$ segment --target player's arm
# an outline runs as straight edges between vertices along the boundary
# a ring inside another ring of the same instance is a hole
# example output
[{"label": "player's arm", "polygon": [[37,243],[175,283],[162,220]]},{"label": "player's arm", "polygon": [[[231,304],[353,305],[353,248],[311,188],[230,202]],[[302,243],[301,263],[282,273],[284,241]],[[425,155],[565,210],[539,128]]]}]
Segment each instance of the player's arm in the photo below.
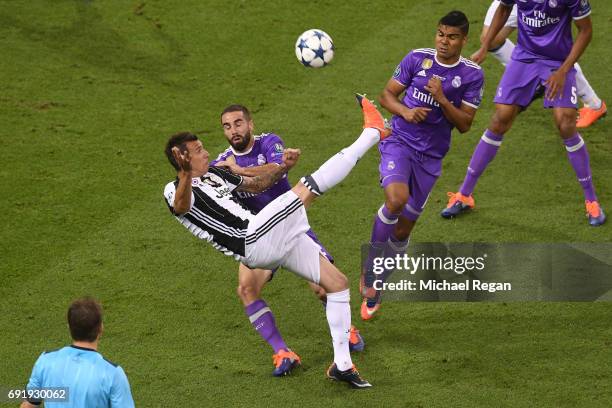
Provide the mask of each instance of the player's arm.
[{"label": "player's arm", "polygon": [[187,213],[191,208],[192,191],[191,180],[191,171],[190,156],[188,151],[181,153],[178,147],[174,147],[172,150],[173,155],[179,167],[178,175],[179,181],[174,199],[174,204],[173,206],[175,214],[180,215]]},{"label": "player's arm", "polygon": [[296,164],[300,154],[300,149],[284,149],[282,163],[278,165],[274,164],[267,172],[253,177],[245,176],[237,190],[253,193],[259,193],[265,191],[273,185],[279,180]]},{"label": "player's arm", "polygon": [[512,5],[508,5],[500,1],[499,7],[496,10],[490,26],[486,35],[481,42],[481,48],[471,56],[471,59],[478,64],[480,64],[484,61],[494,39],[504,26],[512,12]]},{"label": "player's arm", "polygon": [[224,162],[219,162],[215,165],[222,167],[226,167],[230,171],[235,174],[248,177],[254,177],[267,174],[280,165],[276,163],[270,163],[258,166],[250,167],[242,167],[235,163],[230,163],[227,161],[222,161]]},{"label": "player's arm", "polygon": [[[44,352],[38,359],[34,365],[30,378],[27,385],[26,384],[26,389],[36,389],[41,387],[41,368]],[[41,407],[42,401],[38,401],[34,400],[30,401],[24,399],[19,408],[37,408]]]},{"label": "player's arm", "polygon": [[424,120],[431,109],[430,108],[418,107],[411,109],[400,101],[400,95],[405,91],[406,87],[397,80],[392,78],[388,82],[380,96],[379,99],[380,104],[388,111],[393,114],[403,117],[408,123],[418,123]]},{"label": "player's arm", "polygon": [[592,23],[591,18],[588,16],[574,21],[578,31],[575,41],[568,55],[560,68],[551,75],[545,83],[546,89],[547,87],[546,97],[553,100],[558,94],[561,98],[567,73],[570,71],[583,53],[592,39]]},{"label": "player's arm", "polygon": [[110,408],[134,408],[135,405],[133,399],[128,379],[125,373],[121,367],[117,367],[117,370],[114,376],[110,392]]},{"label": "player's arm", "polygon": [[471,127],[476,112],[475,108],[464,103],[463,102],[459,108],[453,105],[446,97],[443,91],[441,82],[439,78],[432,77],[425,88],[439,104],[446,119],[450,122],[462,133],[467,132]]}]

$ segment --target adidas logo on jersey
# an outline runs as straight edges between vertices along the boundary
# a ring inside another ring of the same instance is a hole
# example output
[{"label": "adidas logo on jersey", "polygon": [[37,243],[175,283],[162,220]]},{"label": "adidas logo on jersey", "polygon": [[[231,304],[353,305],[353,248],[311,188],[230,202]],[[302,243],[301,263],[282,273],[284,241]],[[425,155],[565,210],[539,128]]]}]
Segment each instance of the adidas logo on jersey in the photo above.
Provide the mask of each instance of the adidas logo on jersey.
[{"label": "adidas logo on jersey", "polygon": [[422,70],[418,72],[417,75],[417,76],[421,76],[425,77],[426,75],[426,74],[425,70]]}]

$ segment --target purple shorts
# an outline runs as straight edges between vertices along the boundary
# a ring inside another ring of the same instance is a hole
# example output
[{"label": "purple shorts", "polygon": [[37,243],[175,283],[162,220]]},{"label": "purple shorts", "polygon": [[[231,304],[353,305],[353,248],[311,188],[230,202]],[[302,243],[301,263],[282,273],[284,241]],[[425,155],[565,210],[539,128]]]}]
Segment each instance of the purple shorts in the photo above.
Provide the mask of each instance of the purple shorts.
[{"label": "purple shorts", "polygon": [[[528,106],[532,101],[537,90],[542,87],[551,74],[560,67],[561,62],[549,60],[535,60],[529,63],[515,60],[511,60],[507,66],[498,86],[494,102],[499,104],[516,105],[523,107]],[[565,82],[562,96],[557,95],[554,100],[544,97],[544,108],[576,108],[578,99],[577,95],[576,80],[576,71],[573,67],[567,74]]]},{"label": "purple shorts", "polygon": [[403,210],[401,215],[415,222],[424,208],[430,193],[441,173],[442,159],[429,156],[410,147],[397,136],[392,134],[391,136],[379,143],[379,149],[381,156],[381,160],[379,168],[381,186],[385,188],[392,183],[398,183],[407,184],[409,191],[408,201]]}]

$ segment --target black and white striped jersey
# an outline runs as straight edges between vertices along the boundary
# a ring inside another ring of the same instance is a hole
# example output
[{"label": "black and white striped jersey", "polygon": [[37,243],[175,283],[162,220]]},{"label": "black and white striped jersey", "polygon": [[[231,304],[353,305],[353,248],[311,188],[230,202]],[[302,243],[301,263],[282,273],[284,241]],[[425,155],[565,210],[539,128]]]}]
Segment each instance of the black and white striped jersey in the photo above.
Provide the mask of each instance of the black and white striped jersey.
[{"label": "black and white striped jersey", "polygon": [[192,179],[192,189],[191,208],[186,214],[178,215],[173,211],[174,199],[179,182],[178,178],[174,181],[167,184],[164,191],[164,195],[168,206],[179,222],[185,226],[195,236],[211,243],[214,248],[242,262],[245,255],[245,240],[248,224],[254,215],[232,193],[242,182],[242,176],[237,175],[218,167],[210,167],[208,172],[201,177]]}]

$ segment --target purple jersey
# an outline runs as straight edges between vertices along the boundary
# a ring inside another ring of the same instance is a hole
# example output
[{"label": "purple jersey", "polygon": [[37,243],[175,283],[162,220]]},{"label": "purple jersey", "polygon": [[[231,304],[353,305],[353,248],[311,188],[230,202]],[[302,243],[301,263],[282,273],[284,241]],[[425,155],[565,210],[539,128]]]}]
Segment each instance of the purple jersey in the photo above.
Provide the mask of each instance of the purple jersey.
[{"label": "purple jersey", "polygon": [[[227,159],[228,156],[233,155],[238,165],[242,167],[253,167],[273,163],[281,164],[284,150],[284,144],[282,140],[277,134],[270,133],[253,136],[254,140],[254,144],[250,150],[243,152],[236,152],[231,146],[210,163],[213,167],[218,162]],[[273,200],[287,191],[291,188],[286,175],[266,191],[258,194],[243,192],[234,192],[248,208],[256,213]]]},{"label": "purple jersey", "polygon": [[517,46],[513,52],[512,59],[525,62],[536,59],[547,59],[559,61],[564,61],[569,54],[573,45],[571,19],[577,20],[590,16],[591,8],[588,0],[500,0],[505,4],[511,6],[517,4],[518,36]]},{"label": "purple jersey", "polygon": [[425,88],[430,78],[437,77],[442,81],[443,91],[446,97],[454,106],[459,107],[462,103],[477,109],[482,99],[484,79],[483,71],[478,65],[462,56],[454,65],[443,64],[437,61],[435,50],[430,48],[412,50],[396,68],[393,78],[407,88],[402,103],[410,108],[421,107],[432,108],[425,120],[417,124],[407,122],[400,116],[395,115],[392,120],[393,135],[400,138],[410,147],[424,154],[438,158],[444,157],[450,146],[451,131],[453,126],[445,117],[439,105]]}]

